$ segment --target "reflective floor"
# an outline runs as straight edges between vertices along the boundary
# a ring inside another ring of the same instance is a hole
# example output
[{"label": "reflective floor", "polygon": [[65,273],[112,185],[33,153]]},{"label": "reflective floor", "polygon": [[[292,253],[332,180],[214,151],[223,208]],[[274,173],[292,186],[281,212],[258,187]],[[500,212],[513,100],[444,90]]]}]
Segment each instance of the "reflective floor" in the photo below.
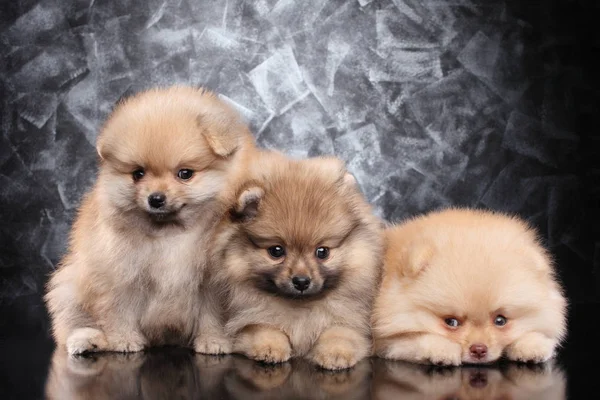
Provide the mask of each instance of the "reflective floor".
[{"label": "reflective floor", "polygon": [[0,337],[0,399],[176,399],[365,399],[441,399],[491,399],[498,400],[521,399],[600,399],[600,346],[591,321],[598,318],[596,305],[572,310],[569,337],[555,361],[542,365],[528,365],[505,362],[485,367],[442,368],[422,366],[373,358],[363,361],[350,371],[328,372],[300,360],[274,366],[257,363],[240,356],[226,356],[218,357],[198,355],[186,349],[176,348],[153,349],[144,353],[126,354],[101,354],[85,357],[69,357],[63,352],[54,350],[54,345],[47,335],[23,336],[7,339]]},{"label": "reflective floor", "polygon": [[538,366],[506,364],[496,368],[475,368],[437,369],[381,360],[365,360],[349,371],[327,372],[299,360],[274,366],[263,365],[238,356],[215,357],[196,355],[180,349],[161,350],[149,353],[125,355],[109,354],[83,358],[73,358],[61,353],[54,354],[45,390],[47,397],[53,399],[193,399],[197,398],[220,399],[377,399],[384,400],[401,398],[412,399],[565,399],[566,381],[564,371],[554,363]]},{"label": "reflective floor", "polygon": [[585,363],[576,360],[593,360],[593,354],[585,354],[584,348],[579,352],[563,352],[560,358],[544,365],[529,365],[504,362],[497,365],[485,367],[439,368],[375,359],[364,360],[351,370],[336,372],[325,371],[300,360],[274,366],[261,364],[239,356],[225,356],[221,357],[198,355],[186,349],[172,348],[155,349],[144,353],[124,354],[100,354],[83,357],[70,357],[61,351],[47,352],[46,344],[19,349],[26,341],[10,343],[4,342],[1,349],[4,356],[10,355],[8,362],[4,361],[0,371],[0,399],[48,398],[53,399],[385,399],[558,399],[596,398],[600,372],[593,362]]}]

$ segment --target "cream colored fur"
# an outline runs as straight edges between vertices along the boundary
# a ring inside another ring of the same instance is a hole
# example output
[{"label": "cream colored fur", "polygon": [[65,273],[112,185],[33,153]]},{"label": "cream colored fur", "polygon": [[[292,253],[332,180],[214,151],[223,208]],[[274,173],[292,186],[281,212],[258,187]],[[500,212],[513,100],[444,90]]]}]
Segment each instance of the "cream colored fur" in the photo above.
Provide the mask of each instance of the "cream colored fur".
[{"label": "cream colored fur", "polygon": [[[205,284],[206,252],[210,237],[223,212],[222,195],[244,175],[254,144],[252,136],[237,114],[210,92],[186,87],[173,87],[144,92],[118,105],[99,135],[97,149],[101,159],[97,181],[83,201],[72,230],[69,251],[49,281],[45,298],[51,315],[53,335],[58,345],[67,349],[70,354],[92,351],[134,352],[153,345],[174,344],[193,347],[198,352],[221,353],[230,351],[231,346],[222,329],[221,308],[212,289]],[[166,209],[174,214],[164,217],[149,217],[148,194],[158,191],[165,192],[167,199]],[[184,181],[177,176],[179,169],[195,170],[192,178]],[[142,167],[146,174],[138,181],[133,181],[132,172]]]},{"label": "cream colored fur", "polygon": [[[496,213],[462,209],[451,209],[418,217],[386,231],[387,248],[382,286],[376,300],[373,316],[374,352],[381,357],[406,360],[414,362],[453,365],[464,363],[490,363],[504,355],[513,360],[541,362],[550,359],[566,332],[566,302],[553,270],[549,255],[540,245],[534,231],[521,220]],[[486,356],[480,359],[471,355],[471,345],[480,344],[487,346]],[[498,314],[506,317],[508,322],[503,326],[495,326],[494,321]],[[451,328],[444,321],[448,318],[456,318],[461,322],[459,327]]]}]

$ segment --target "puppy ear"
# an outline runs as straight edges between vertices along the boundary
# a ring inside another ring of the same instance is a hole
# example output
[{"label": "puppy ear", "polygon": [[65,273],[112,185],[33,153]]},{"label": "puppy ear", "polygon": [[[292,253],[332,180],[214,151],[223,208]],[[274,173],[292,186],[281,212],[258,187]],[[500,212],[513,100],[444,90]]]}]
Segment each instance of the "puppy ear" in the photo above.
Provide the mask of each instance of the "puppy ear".
[{"label": "puppy ear", "polygon": [[401,273],[405,276],[414,277],[418,275],[428,267],[434,254],[434,251],[432,247],[428,245],[419,243],[420,244],[411,244],[409,248],[406,249],[406,255],[404,267],[402,269]]},{"label": "puppy ear", "polygon": [[238,196],[235,204],[230,211],[231,220],[234,222],[244,222],[255,218],[259,210],[260,203],[264,195],[264,190],[257,186],[253,186],[242,191],[240,195]]},{"label": "puppy ear", "polygon": [[238,130],[242,127],[240,124],[225,112],[223,115],[212,114],[202,114],[198,115],[197,122],[201,129],[202,133],[208,144],[215,154],[222,157],[226,157],[232,154],[241,144],[241,135]]},{"label": "puppy ear", "polygon": [[99,157],[101,160],[105,160],[105,156],[103,154],[103,150],[102,143],[100,142],[98,142],[96,148],[97,153]]},{"label": "puppy ear", "polygon": [[96,146],[96,150],[98,155],[102,161],[106,160],[109,158],[110,154],[110,146],[107,145],[103,139],[101,135],[97,140]]},{"label": "puppy ear", "polygon": [[197,123],[202,133],[208,144],[215,154],[222,157],[226,157],[234,153],[236,150],[247,142],[253,141],[253,136],[247,125],[243,120],[241,114],[225,99],[208,90],[201,88],[199,91],[201,100],[199,106],[200,111],[197,117]]},{"label": "puppy ear", "polygon": [[354,175],[349,172],[346,172],[343,177],[342,179],[342,183],[346,186],[353,187],[358,187],[358,183]]},{"label": "puppy ear", "polygon": [[434,254],[434,249],[429,245],[422,243],[416,243],[410,239],[405,237],[403,231],[389,231],[386,236],[386,245],[387,247],[385,259],[385,264],[390,268],[394,268],[400,277],[407,277],[414,278],[428,267]]}]

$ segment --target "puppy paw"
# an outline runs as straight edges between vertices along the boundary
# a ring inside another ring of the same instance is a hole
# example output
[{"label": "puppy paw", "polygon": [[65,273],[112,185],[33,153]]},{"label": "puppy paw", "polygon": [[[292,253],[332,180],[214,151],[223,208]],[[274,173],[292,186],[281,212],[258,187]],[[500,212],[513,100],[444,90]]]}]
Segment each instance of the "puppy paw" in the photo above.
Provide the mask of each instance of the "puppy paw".
[{"label": "puppy paw", "polygon": [[360,358],[355,348],[353,348],[350,342],[341,340],[335,343],[329,341],[327,345],[322,344],[318,344],[314,350],[313,350],[311,358],[314,363],[323,368],[329,370],[341,370],[351,368],[358,362]]},{"label": "puppy paw", "polygon": [[422,353],[420,362],[423,363],[441,366],[457,366],[461,364],[462,360],[462,349],[460,345],[443,337],[433,336],[427,336],[422,339],[423,353]]},{"label": "puppy paw", "polygon": [[259,330],[245,336],[242,340],[242,348],[241,352],[251,359],[268,363],[280,363],[288,361],[291,358],[292,350],[289,340],[283,332],[275,330]]},{"label": "puppy paw", "polygon": [[321,367],[328,370],[341,370],[351,368],[360,360],[368,355],[369,347],[369,341],[359,333],[349,328],[341,326],[336,326],[328,329],[322,333],[308,356],[308,358]]},{"label": "puppy paw", "polygon": [[461,356],[460,352],[456,353],[453,351],[444,352],[442,351],[430,353],[427,357],[422,359],[425,363],[434,365],[443,366],[459,366],[461,363]]},{"label": "puppy paw", "polygon": [[289,345],[284,345],[281,343],[257,343],[247,352],[248,357],[258,361],[262,361],[268,363],[280,363],[288,361],[291,357],[291,349]]},{"label": "puppy paw", "polygon": [[196,353],[215,355],[228,354],[232,352],[232,346],[230,341],[227,337],[208,335],[199,335],[194,341],[194,349]]},{"label": "puppy paw", "polygon": [[130,332],[126,335],[110,338],[109,341],[110,350],[116,352],[121,352],[125,353],[132,352],[138,352],[143,350],[146,346],[146,342],[144,338],[141,334],[134,332]]},{"label": "puppy paw", "polygon": [[553,357],[556,345],[556,341],[548,338],[540,334],[534,333],[530,333],[519,339],[507,347],[506,351],[506,355],[510,360],[522,362],[526,362],[541,363],[547,361]]},{"label": "puppy paw", "polygon": [[108,343],[103,332],[94,328],[80,328],[73,331],[66,341],[67,352],[71,355],[84,354],[82,353],[91,352],[104,351],[108,349]]},{"label": "puppy paw", "polygon": [[461,364],[462,360],[462,350],[460,345],[443,337],[435,335],[424,335],[419,337],[403,339],[391,340],[380,345],[376,352],[380,356],[384,358],[407,361],[422,364],[445,366],[457,366]]}]

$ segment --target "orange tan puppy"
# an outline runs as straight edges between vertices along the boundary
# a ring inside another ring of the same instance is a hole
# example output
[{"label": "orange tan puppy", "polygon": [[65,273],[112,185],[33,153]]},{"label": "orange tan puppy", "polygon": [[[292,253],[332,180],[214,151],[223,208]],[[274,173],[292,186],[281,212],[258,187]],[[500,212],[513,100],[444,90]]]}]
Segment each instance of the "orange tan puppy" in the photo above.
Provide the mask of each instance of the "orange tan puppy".
[{"label": "orange tan puppy", "polygon": [[240,188],[228,217],[222,221],[213,249],[221,267],[216,273],[228,292],[229,316],[225,329],[234,339],[233,351],[270,364],[284,362],[293,357],[304,357],[326,369],[348,369],[368,355],[371,347],[369,317],[380,274],[382,255],[382,225],[360,192],[353,177],[348,173],[340,160],[332,158],[317,158],[305,160],[290,160],[278,154],[264,153],[254,164],[253,180]]},{"label": "orange tan puppy", "polygon": [[496,213],[464,209],[452,209],[421,216],[386,231],[387,248],[382,286],[375,303],[373,319],[374,351],[378,356],[415,362],[448,365],[490,363],[505,355],[508,359],[526,362],[542,362],[550,359],[566,332],[565,324],[566,302],[554,273],[549,256],[539,243],[534,231],[521,220]]},{"label": "orange tan puppy", "polygon": [[49,281],[45,298],[52,320],[53,335],[59,346],[65,346],[70,354],[97,351],[134,352],[153,345],[172,344],[194,347],[196,351],[206,353],[227,353],[232,347],[223,332],[221,317],[211,289],[203,283],[208,240],[223,212],[220,198],[245,172],[254,144],[253,138],[236,113],[210,92],[186,87],[175,87],[141,93],[118,105],[99,134],[97,150],[101,160],[97,181],[83,201],[72,230],[69,251]]}]

